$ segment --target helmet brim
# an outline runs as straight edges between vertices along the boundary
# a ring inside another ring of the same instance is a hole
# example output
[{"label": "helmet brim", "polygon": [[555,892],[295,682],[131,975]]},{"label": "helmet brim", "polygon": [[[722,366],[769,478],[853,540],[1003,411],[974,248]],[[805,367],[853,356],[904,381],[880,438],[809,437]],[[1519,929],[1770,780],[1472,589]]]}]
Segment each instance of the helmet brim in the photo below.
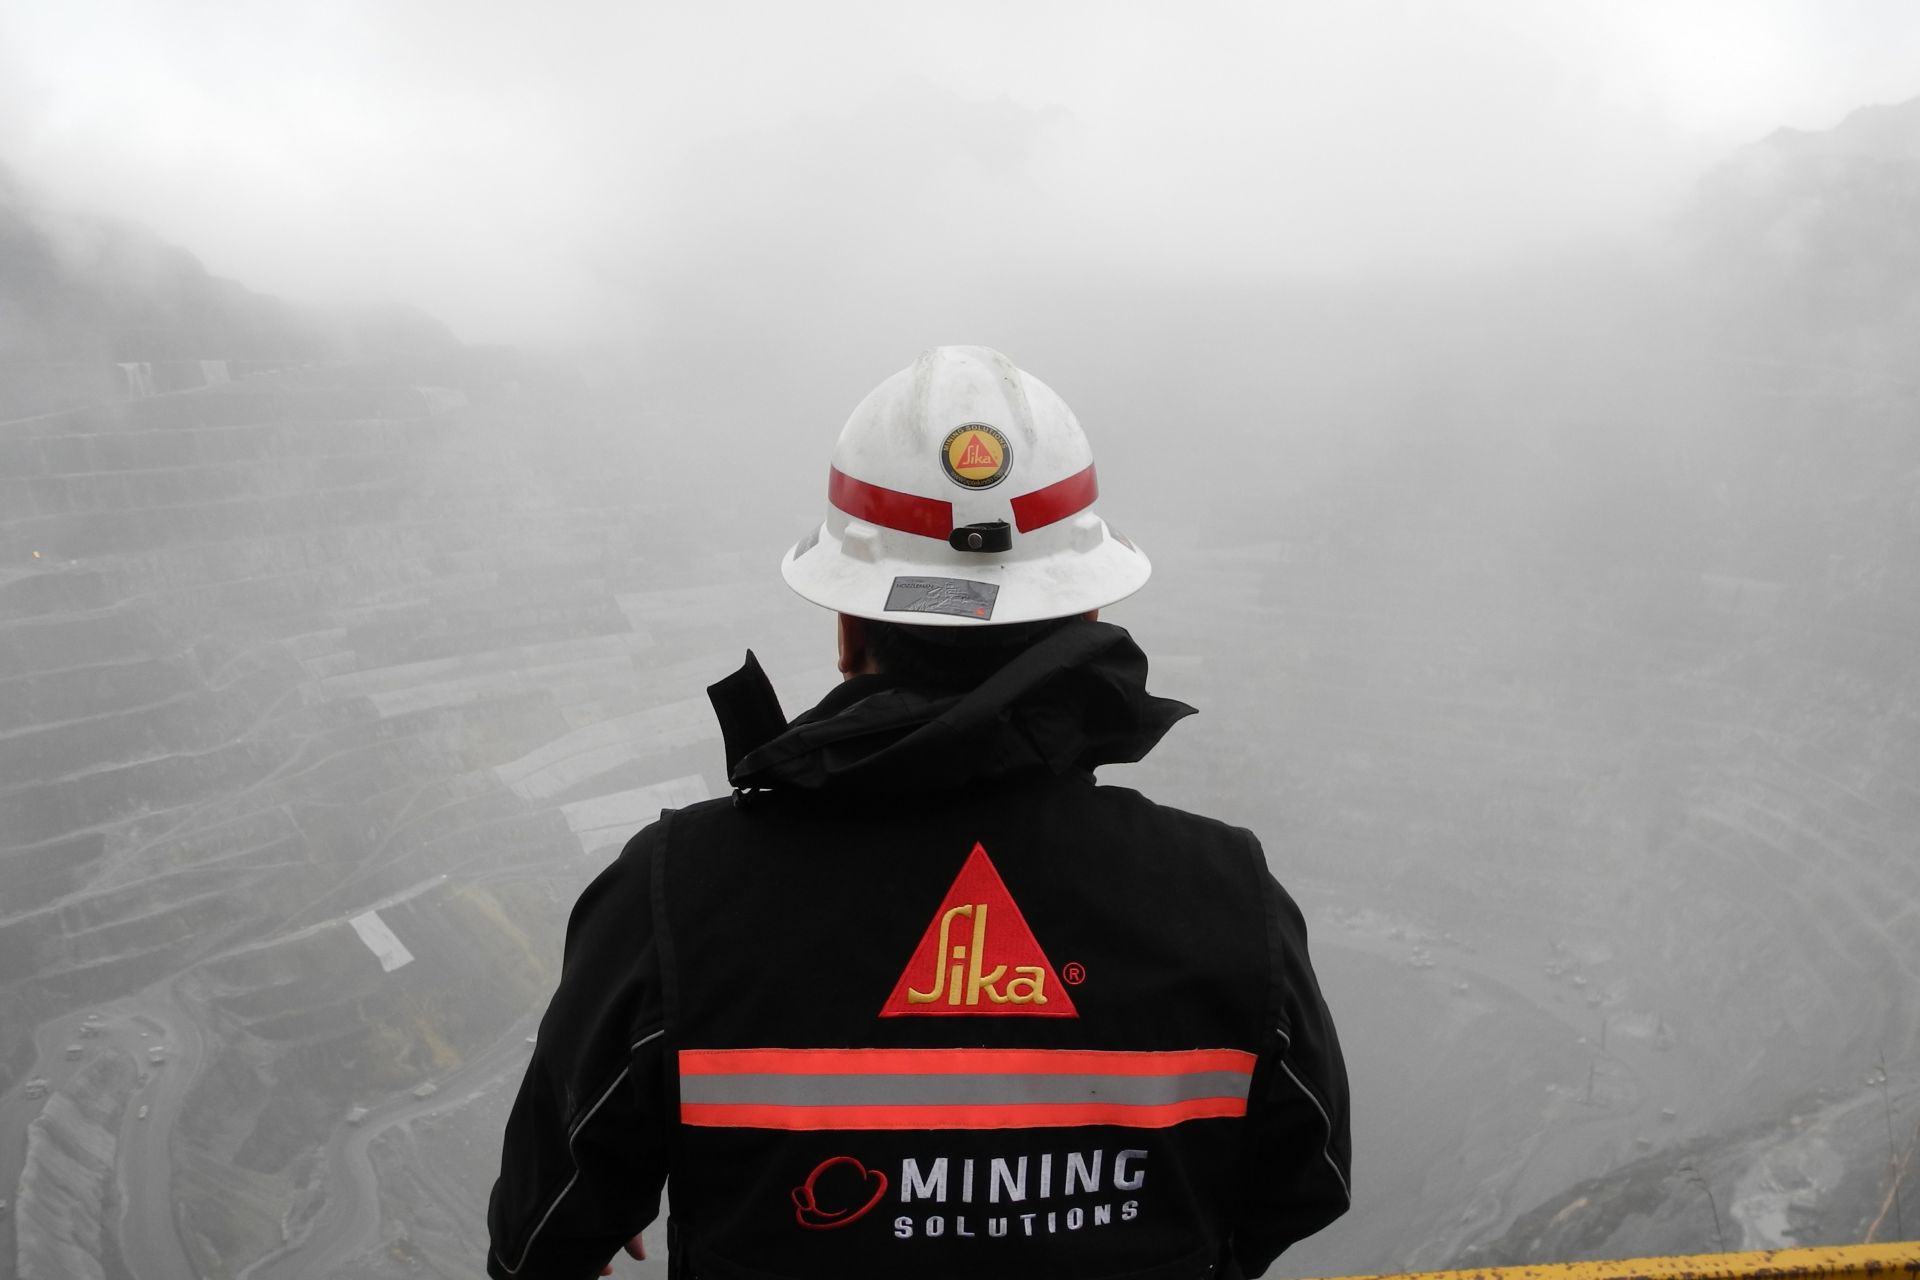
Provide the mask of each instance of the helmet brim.
[{"label": "helmet brim", "polygon": [[[1117,603],[1142,588],[1152,572],[1149,557],[1090,513],[1086,518],[1098,524],[1098,540],[1083,549],[1066,545],[1046,555],[1012,558],[961,552],[928,539],[916,539],[911,560],[888,553],[902,536],[843,518],[830,519],[788,551],[781,564],[782,577],[797,594],[817,605],[856,617],[925,626],[992,626],[1076,616]],[[1082,541],[1093,541],[1091,527]]]}]

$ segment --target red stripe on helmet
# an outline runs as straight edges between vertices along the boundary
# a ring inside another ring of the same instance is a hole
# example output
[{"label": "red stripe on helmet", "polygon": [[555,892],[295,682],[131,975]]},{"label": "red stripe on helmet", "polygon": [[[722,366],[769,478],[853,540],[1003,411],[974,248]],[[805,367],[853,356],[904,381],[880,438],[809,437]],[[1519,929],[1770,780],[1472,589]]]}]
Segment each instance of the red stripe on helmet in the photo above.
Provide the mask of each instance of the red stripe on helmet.
[{"label": "red stripe on helmet", "polygon": [[848,515],[868,523],[916,535],[946,540],[953,530],[953,506],[949,501],[931,499],[866,483],[830,468],[829,502]]},{"label": "red stripe on helmet", "polygon": [[1087,468],[1062,480],[1011,500],[1016,528],[1022,533],[1034,531],[1076,514],[1090,506],[1096,498],[1098,493],[1094,467],[1090,464]]}]

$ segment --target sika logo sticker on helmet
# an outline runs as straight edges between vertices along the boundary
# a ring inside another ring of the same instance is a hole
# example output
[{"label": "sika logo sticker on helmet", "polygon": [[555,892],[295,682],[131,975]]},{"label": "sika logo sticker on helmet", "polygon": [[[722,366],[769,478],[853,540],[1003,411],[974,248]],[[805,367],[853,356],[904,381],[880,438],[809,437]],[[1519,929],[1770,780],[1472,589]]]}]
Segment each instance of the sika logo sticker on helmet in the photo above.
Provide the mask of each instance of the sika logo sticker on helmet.
[{"label": "sika logo sticker on helmet", "polygon": [[990,488],[1004,479],[1010,469],[1011,451],[1005,436],[995,428],[982,423],[968,423],[954,429],[944,440],[941,456],[942,464],[950,479],[969,489]]}]

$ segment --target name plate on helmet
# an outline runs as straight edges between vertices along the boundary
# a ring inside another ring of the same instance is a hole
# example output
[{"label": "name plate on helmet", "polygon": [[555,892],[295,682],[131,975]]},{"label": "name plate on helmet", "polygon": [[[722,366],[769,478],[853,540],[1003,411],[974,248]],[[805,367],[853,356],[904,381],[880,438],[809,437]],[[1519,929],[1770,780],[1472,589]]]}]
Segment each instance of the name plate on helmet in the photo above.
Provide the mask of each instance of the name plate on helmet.
[{"label": "name plate on helmet", "polygon": [[940,577],[902,576],[894,578],[884,609],[889,612],[937,613],[985,620],[991,618],[999,589],[997,585],[969,580]]}]

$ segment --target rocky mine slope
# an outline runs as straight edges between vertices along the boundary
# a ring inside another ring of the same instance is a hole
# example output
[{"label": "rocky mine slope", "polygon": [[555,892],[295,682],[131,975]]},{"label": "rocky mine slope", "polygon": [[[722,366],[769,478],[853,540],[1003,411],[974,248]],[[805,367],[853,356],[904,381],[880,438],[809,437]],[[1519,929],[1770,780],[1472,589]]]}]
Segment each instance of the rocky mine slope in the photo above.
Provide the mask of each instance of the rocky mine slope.
[{"label": "rocky mine slope", "polygon": [[445,326],[417,311],[399,307],[319,308],[298,306],[209,274],[192,254],[134,223],[50,207],[0,166],[0,417],[12,417],[112,398],[205,385],[209,377],[292,361],[447,356],[459,346]]},{"label": "rocky mine slope", "polygon": [[[514,1030],[552,982],[563,911],[586,875],[661,807],[706,796],[717,781],[708,715],[688,694],[722,672],[697,603],[717,589],[667,561],[674,548],[644,536],[646,494],[604,474],[573,485],[581,505],[552,501],[525,392],[453,387],[462,368],[340,365],[250,372],[224,382],[12,421],[0,427],[6,502],[0,520],[0,666],[7,714],[0,741],[0,1069],[8,1086],[45,1071],[33,1032],[84,1007],[147,1008],[160,981],[208,1044],[166,1152],[193,1265],[219,1275],[282,1242],[284,1220],[313,1186],[313,1153],[349,1110],[434,1081]],[[541,395],[542,413],[564,413],[562,392]]]}]

